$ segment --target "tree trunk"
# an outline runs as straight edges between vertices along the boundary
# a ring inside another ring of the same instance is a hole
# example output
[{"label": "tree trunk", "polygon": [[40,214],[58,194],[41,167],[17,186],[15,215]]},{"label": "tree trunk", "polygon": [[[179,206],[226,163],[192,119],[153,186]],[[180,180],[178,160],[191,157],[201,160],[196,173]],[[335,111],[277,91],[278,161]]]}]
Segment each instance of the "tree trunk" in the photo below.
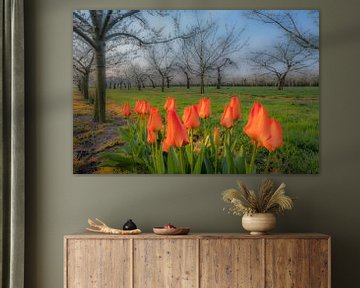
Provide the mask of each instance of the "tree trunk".
[{"label": "tree trunk", "polygon": [[164,92],[165,88],[164,90],[165,86],[165,78],[166,77],[162,76],[161,89],[162,92]]},{"label": "tree trunk", "polygon": [[78,88],[79,92],[83,93],[82,92],[82,80],[81,79],[77,80],[77,83],[76,84]]},{"label": "tree trunk", "polygon": [[278,83],[278,90],[283,90],[285,83],[285,76],[283,76],[279,78]]},{"label": "tree trunk", "polygon": [[184,73],[186,77],[187,89],[190,89],[190,79],[189,74],[185,71]]},{"label": "tree trunk", "polygon": [[170,77],[166,77],[167,88],[170,88]]},{"label": "tree trunk", "polygon": [[85,100],[88,100],[89,98],[89,73],[88,73],[84,75],[83,84],[83,95]]},{"label": "tree trunk", "polygon": [[221,72],[220,68],[217,68],[217,84],[216,88],[219,89],[221,88]]},{"label": "tree trunk", "polygon": [[106,121],[106,88],[105,65],[105,41],[99,41],[98,49],[96,52],[96,82],[97,94],[95,99],[94,112],[94,121],[102,123]]},{"label": "tree trunk", "polygon": [[82,76],[80,81],[79,79],[79,83],[81,83],[79,85],[80,89],[79,89],[82,95],[83,95],[84,83],[84,79]]},{"label": "tree trunk", "polygon": [[205,87],[204,82],[204,76],[202,73],[200,76],[201,80],[200,87],[201,92],[200,90],[201,95],[202,93],[203,95],[205,91],[204,90],[204,85]]},{"label": "tree trunk", "polygon": [[152,88],[155,88],[155,84],[152,78],[149,77],[150,82],[151,80]]}]

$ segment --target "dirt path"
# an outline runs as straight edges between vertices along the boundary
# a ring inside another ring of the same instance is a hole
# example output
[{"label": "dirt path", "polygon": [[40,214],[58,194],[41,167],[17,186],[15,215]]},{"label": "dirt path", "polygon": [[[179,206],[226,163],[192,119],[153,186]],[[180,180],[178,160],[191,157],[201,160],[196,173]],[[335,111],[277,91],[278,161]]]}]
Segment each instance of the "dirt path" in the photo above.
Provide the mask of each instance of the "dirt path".
[{"label": "dirt path", "polygon": [[101,124],[93,122],[93,105],[82,99],[82,96],[78,93],[74,93],[73,108],[73,174],[87,174],[96,173],[98,169],[97,165],[102,161],[100,153],[105,152],[114,151],[123,144],[118,137],[118,127],[126,124],[126,120],[120,117],[119,106],[111,102],[107,102],[107,122]]}]

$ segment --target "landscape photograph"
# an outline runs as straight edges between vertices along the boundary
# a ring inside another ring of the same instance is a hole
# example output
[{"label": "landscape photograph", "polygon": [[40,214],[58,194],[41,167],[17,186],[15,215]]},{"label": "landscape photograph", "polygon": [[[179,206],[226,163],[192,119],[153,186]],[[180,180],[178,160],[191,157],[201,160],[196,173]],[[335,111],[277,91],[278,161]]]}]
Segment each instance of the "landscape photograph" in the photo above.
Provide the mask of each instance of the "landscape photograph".
[{"label": "landscape photograph", "polygon": [[73,129],[73,174],[316,174],[320,173],[320,155],[319,10],[74,10],[73,15]]}]

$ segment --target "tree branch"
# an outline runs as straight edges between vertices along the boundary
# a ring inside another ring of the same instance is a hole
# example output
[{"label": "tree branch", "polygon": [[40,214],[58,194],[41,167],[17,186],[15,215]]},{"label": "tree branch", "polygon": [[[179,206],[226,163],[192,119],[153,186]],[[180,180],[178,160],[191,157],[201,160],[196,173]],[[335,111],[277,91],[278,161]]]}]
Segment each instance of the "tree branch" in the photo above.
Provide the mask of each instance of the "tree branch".
[{"label": "tree branch", "polygon": [[294,19],[293,18],[288,12],[286,16],[290,21],[295,30],[296,31],[293,31],[287,27],[279,20],[267,13],[265,13],[260,10],[253,10],[253,13],[258,16],[258,18],[262,20],[265,23],[272,23],[277,25],[287,33],[292,36],[297,43],[301,46],[305,48],[309,48],[317,50],[319,49],[319,45],[317,45],[306,38],[304,36],[298,29]]},{"label": "tree branch", "polygon": [[86,25],[90,27],[91,27],[91,25],[83,16],[82,17],[79,13],[75,12],[73,14],[75,18],[76,18]]},{"label": "tree branch", "polygon": [[105,29],[105,33],[106,33],[112,29],[116,24],[120,22],[124,19],[133,15],[142,12],[139,10],[131,10],[125,13],[120,15],[120,16],[113,18],[113,19],[108,25]]},{"label": "tree branch", "polygon": [[84,32],[79,28],[79,27],[75,26],[73,27],[73,31],[77,34],[90,45],[91,45],[96,51],[98,47],[97,46],[95,42],[96,41],[94,41]]},{"label": "tree branch", "polygon": [[113,33],[105,37],[105,41],[111,40],[114,38],[123,36],[123,37],[127,38],[131,38],[139,42],[139,44],[144,45],[158,44],[162,44],[170,42],[177,39],[184,39],[184,37],[191,37],[189,36],[178,36],[163,40],[157,41],[147,41],[140,38],[132,34],[123,32],[115,32],[117,33]]},{"label": "tree branch", "polygon": [[102,26],[101,29],[100,34],[100,38],[103,38],[107,30],[107,27],[109,22],[111,18],[111,16],[113,12],[113,10],[108,10],[108,11]]}]

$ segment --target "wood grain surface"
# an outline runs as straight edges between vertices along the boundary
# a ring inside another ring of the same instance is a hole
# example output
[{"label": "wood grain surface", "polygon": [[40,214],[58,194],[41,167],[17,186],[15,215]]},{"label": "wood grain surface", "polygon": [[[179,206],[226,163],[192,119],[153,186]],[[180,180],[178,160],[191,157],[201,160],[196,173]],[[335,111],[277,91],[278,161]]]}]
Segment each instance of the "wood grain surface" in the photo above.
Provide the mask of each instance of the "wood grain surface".
[{"label": "wood grain surface", "polygon": [[330,237],[322,234],[276,234],[257,236],[250,236],[246,234],[214,234],[205,233],[180,236],[169,236],[148,234],[125,236],[82,234],[66,235],[64,243],[64,288],[71,288],[200,288],[331,288],[331,256]]},{"label": "wood grain surface", "polygon": [[278,240],[272,239],[266,239],[266,259],[265,263],[266,271],[266,287],[283,288],[289,287],[296,288],[300,288],[309,287],[310,279],[310,253],[309,249],[310,245],[310,240],[300,239],[297,240],[291,239],[286,240],[282,239]]},{"label": "wood grain surface", "polygon": [[174,287],[182,288],[180,287],[197,288],[197,253],[197,241],[190,239],[173,239],[164,239],[134,240],[134,271],[136,272],[134,275],[134,287],[137,288]]},{"label": "wood grain surface", "polygon": [[131,257],[130,240],[91,240],[73,240],[68,242],[67,247],[67,279],[65,279],[65,287],[78,288],[98,288],[102,287],[111,288],[131,288]]},{"label": "wood grain surface", "polygon": [[264,265],[263,260],[263,254],[262,239],[257,239],[253,240],[247,239],[205,239],[201,241],[200,252],[200,287],[227,288],[245,287],[252,288],[258,288],[263,287],[263,277],[262,273]]},{"label": "wood grain surface", "polygon": [[313,239],[310,243],[310,287],[317,288],[326,288],[331,286],[326,286],[331,283],[330,274],[330,261],[331,263],[330,254],[330,241],[322,239]]}]

